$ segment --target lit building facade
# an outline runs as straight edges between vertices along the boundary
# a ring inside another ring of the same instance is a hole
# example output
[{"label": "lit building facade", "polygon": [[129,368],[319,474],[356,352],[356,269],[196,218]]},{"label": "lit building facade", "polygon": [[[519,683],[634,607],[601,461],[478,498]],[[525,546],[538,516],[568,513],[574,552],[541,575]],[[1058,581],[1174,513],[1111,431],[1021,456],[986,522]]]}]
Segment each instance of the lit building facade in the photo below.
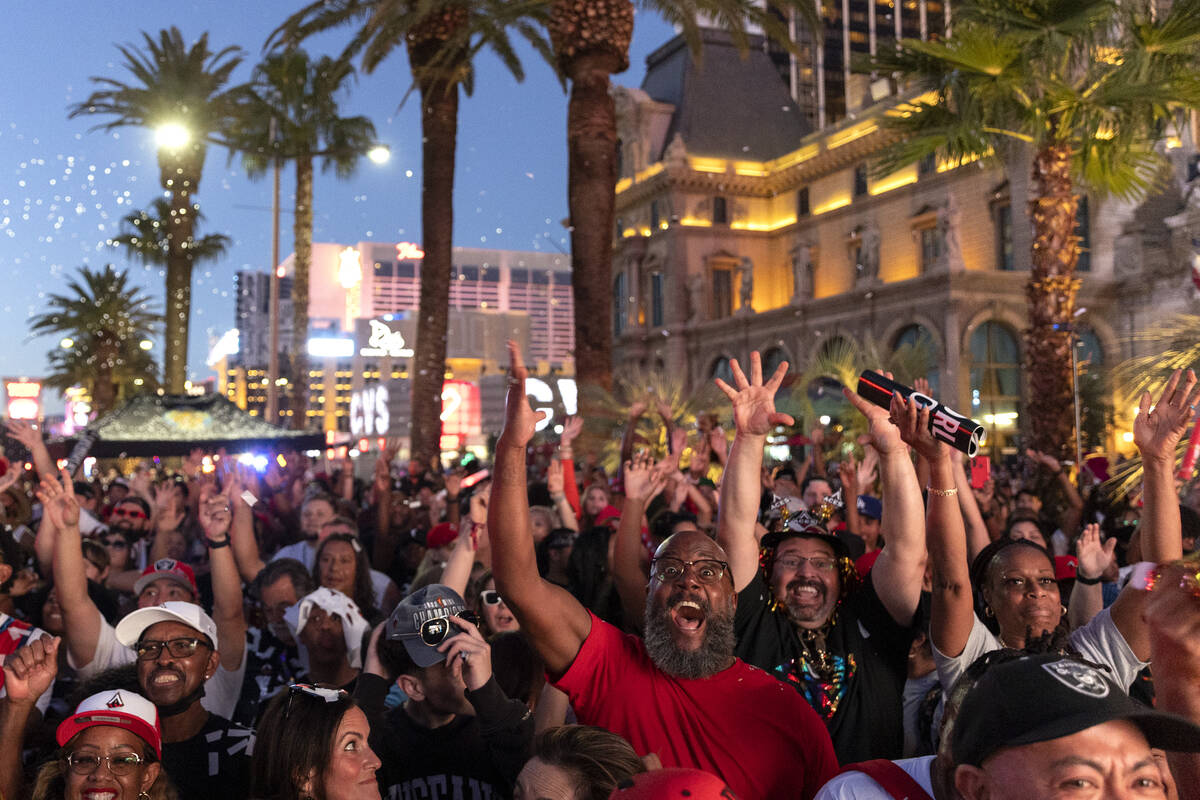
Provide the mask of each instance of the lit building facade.
[{"label": "lit building facade", "polygon": [[[314,243],[310,282],[310,329],[304,342],[310,363],[307,412],[310,426],[355,436],[406,436],[409,413],[409,367],[419,330],[418,308],[423,251],[413,243],[360,242],[355,244]],[[551,408],[573,408],[573,306],[568,255],[455,247],[451,287],[443,421],[446,450],[483,447],[488,431],[498,430],[503,418],[507,338],[520,342],[529,356],[534,374],[552,389]],[[216,366],[222,379],[220,390],[254,415],[265,413],[269,319],[266,309],[268,273],[240,273],[238,280],[238,324],[241,351]],[[294,253],[281,264],[289,290],[280,338],[281,364],[286,366],[293,338],[290,334],[290,286]],[[373,416],[364,412],[368,399]]]},{"label": "lit building facade", "polygon": [[[1026,156],[1002,166],[929,161],[877,179],[868,172],[872,159],[887,142],[879,118],[900,101],[890,96],[837,123],[813,131],[802,113],[797,121],[788,112],[788,87],[762,49],[736,60],[725,37],[708,31],[701,71],[677,37],[650,56],[642,89],[615,89],[622,153],[612,291],[615,364],[684,371],[693,386],[729,374],[729,360],[761,351],[769,368],[786,359],[800,372],[839,339],[875,344],[885,352],[907,342],[924,341],[934,356],[933,374],[941,400],[987,424],[992,455],[1015,453],[1026,386],[1022,370],[1032,229],[1025,213],[1030,171]],[[1095,370],[1135,355],[1131,335],[1167,312],[1193,309],[1190,270],[1193,237],[1200,236],[1200,214],[1186,205],[1183,184],[1196,147],[1186,132],[1163,143],[1178,177],[1165,191],[1136,206],[1109,198],[1081,197],[1077,230],[1082,246],[1077,326],[1080,358]],[[1129,431],[1130,410],[1117,408],[1116,427]],[[734,105],[729,86],[748,87]],[[840,3],[852,10],[868,3]]]}]

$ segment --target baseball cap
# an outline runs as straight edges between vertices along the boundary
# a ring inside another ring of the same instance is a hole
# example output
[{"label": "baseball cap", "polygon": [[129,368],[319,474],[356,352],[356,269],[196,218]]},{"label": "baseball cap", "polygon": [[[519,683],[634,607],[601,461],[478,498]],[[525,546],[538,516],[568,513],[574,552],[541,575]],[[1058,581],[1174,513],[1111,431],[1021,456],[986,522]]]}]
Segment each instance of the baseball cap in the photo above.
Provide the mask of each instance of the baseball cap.
[{"label": "baseball cap", "polygon": [[444,660],[445,656],[436,649],[443,642],[462,632],[461,628],[448,622],[448,616],[459,616],[465,612],[465,603],[458,593],[446,586],[438,584],[431,584],[413,593],[399,603],[387,620],[385,632],[389,640],[401,641],[413,663],[422,668],[430,667]]},{"label": "baseball cap", "polygon": [[723,780],[709,773],[694,768],[667,768],[636,774],[620,783],[610,796],[610,800],[669,800],[673,798],[687,798],[691,800],[738,800],[736,796]]},{"label": "baseball cap", "polygon": [[320,587],[304,597],[295,605],[289,607],[284,614],[284,619],[293,637],[298,637],[306,625],[314,607],[322,608],[327,614],[338,616],[341,621],[347,648],[347,656],[350,666],[357,669],[361,667],[361,649],[363,636],[370,626],[355,602],[340,591],[324,587]]},{"label": "baseball cap", "polygon": [[443,522],[434,526],[427,534],[425,538],[426,547],[430,549],[437,549],[447,546],[457,538],[457,533],[451,523],[447,522]]},{"label": "baseball cap", "polygon": [[1133,700],[1099,668],[1081,660],[1053,654],[1022,658],[990,667],[963,699],[952,736],[951,747],[954,764],[980,765],[997,750],[1061,738],[1113,720],[1127,720],[1140,728],[1151,746],[1177,752],[1200,752],[1200,727],[1185,718],[1156,711]]},{"label": "baseball cap", "polygon": [[867,495],[859,495],[857,498],[857,510],[860,515],[879,520],[882,516],[882,505],[881,500],[875,497]]},{"label": "baseball cap", "polygon": [[1077,576],[1077,557],[1072,555],[1054,555],[1055,579],[1059,581],[1068,580],[1074,580]]},{"label": "baseball cap", "polygon": [[615,507],[609,505],[600,510],[596,516],[594,524],[597,527],[605,525],[611,522],[619,522],[621,514]]},{"label": "baseball cap", "polygon": [[217,624],[197,604],[179,601],[169,601],[160,605],[141,608],[130,613],[118,622],[115,630],[118,641],[128,647],[134,647],[145,630],[157,623],[166,621],[179,622],[195,629],[209,639],[214,650],[218,650]]},{"label": "baseball cap", "polygon": [[102,691],[87,698],[78,705],[74,713],[60,724],[56,731],[56,741],[62,747],[78,734],[87,728],[104,725],[122,728],[133,733],[150,745],[157,756],[161,758],[161,729],[156,707],[148,700],[139,694],[121,689]]},{"label": "baseball cap", "polygon": [[162,558],[147,566],[135,584],[135,595],[139,595],[149,584],[161,578],[167,578],[175,581],[191,591],[195,597],[199,595],[192,568],[186,564],[169,558]]}]

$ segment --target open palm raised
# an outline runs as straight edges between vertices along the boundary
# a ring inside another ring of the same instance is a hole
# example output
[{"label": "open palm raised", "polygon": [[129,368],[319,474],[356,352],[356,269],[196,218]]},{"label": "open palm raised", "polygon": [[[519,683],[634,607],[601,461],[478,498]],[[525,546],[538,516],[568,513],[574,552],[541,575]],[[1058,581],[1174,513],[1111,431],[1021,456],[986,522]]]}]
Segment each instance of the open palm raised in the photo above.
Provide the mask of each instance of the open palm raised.
[{"label": "open palm raised", "polygon": [[734,388],[719,378],[714,382],[731,401],[736,432],[741,435],[763,436],[777,425],[794,425],[792,416],[776,411],[775,395],[787,371],[787,362],[781,363],[767,383],[763,383],[761,355],[756,351],[751,353],[751,373],[749,381],[735,358],[730,364],[734,381]]}]

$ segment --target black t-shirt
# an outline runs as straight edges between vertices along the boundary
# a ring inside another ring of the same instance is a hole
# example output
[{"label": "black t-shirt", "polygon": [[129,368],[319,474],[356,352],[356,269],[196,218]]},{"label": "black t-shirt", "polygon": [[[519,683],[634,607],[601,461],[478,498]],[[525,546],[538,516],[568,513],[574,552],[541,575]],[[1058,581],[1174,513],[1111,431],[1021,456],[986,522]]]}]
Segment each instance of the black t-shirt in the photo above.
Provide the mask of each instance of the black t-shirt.
[{"label": "black t-shirt", "polygon": [[254,732],[211,713],[201,731],[189,739],[163,745],[163,767],[178,792],[179,800],[243,800],[249,796],[250,760],[253,750]]},{"label": "black t-shirt", "polygon": [[251,627],[247,632],[246,665],[241,693],[233,715],[233,722],[247,726],[254,726],[263,705],[280,689],[304,679],[306,672],[297,647],[285,645],[266,628]]},{"label": "black t-shirt", "polygon": [[737,639],[736,655],[797,689],[826,723],[840,764],[879,758],[899,758],[903,747],[902,697],[913,630],[896,624],[874,590],[872,576],[838,606],[836,623],[828,633],[826,644],[833,666],[829,680],[818,677],[785,609],[771,610],[771,591],[759,573],[739,594],[735,623]]}]

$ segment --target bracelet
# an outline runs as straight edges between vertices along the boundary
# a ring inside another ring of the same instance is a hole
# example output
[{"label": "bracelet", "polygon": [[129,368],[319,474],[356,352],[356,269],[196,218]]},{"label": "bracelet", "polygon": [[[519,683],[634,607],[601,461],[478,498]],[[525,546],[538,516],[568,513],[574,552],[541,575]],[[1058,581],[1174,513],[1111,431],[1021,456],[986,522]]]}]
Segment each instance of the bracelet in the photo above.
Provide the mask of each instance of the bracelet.
[{"label": "bracelet", "polygon": [[956,488],[943,489],[927,486],[926,491],[932,495],[944,497],[954,496],[958,494],[958,489]]},{"label": "bracelet", "polygon": [[550,496],[553,501],[557,502],[561,502],[566,499],[565,493],[561,493],[557,494],[551,494]]},{"label": "bracelet", "polygon": [[228,537],[218,541],[216,541],[205,539],[209,549],[217,549],[230,546],[230,541]]},{"label": "bracelet", "polygon": [[1100,576],[1093,578],[1086,578],[1081,574],[1078,571],[1075,579],[1077,583],[1085,585],[1095,585],[1101,582],[1102,578]]}]

